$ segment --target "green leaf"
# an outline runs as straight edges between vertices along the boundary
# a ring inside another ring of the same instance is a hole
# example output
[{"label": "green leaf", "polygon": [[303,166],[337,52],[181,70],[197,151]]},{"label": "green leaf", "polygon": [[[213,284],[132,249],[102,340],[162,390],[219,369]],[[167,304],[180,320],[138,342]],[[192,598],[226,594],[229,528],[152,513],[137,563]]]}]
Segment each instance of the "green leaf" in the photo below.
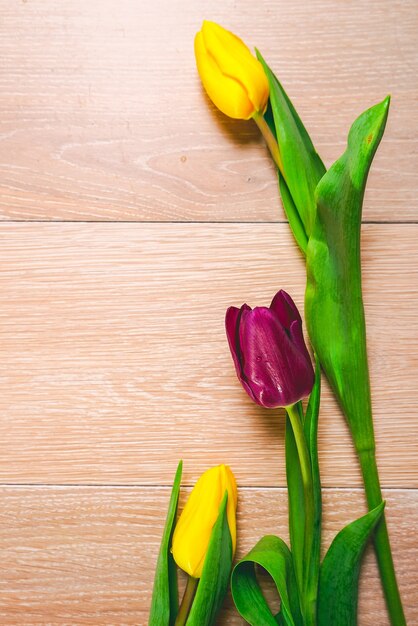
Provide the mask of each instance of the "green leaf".
[{"label": "green leaf", "polygon": [[[299,173],[304,180],[303,188],[309,198],[313,186],[306,183],[305,172],[314,171],[319,177],[315,194],[316,213],[309,202],[309,215],[314,217],[314,224],[310,231],[288,178],[288,186],[279,180],[284,209],[297,242],[302,251],[306,250],[308,282],[306,296],[305,315],[311,340],[323,368],[347,419],[360,460],[369,508],[376,507],[382,500],[376,461],[365,336],[365,328],[361,289],[360,258],[360,229],[362,202],[369,168],[384,131],[389,107],[389,98],[361,115],[351,129],[346,152],[322,178],[325,168],[313,148],[312,143],[290,101],[270,71],[271,101],[283,94],[283,120],[286,120],[286,102],[302,137],[302,146],[294,142],[294,172]],[[400,625],[406,624],[395,573],[384,515],[374,537],[379,567],[391,621]],[[280,130],[280,107],[274,107],[275,121],[270,105],[265,118],[275,136]],[[306,169],[307,152],[311,155],[313,168]],[[281,147],[283,164],[288,162],[284,143]],[[283,123],[283,128],[286,133],[293,125]],[[308,249],[305,243],[305,234],[310,234]],[[328,341],[331,327],[333,341]],[[268,67],[258,55],[267,72]]]},{"label": "green leaf", "polygon": [[182,461],[180,461],[177,468],[172,489],[169,506],[158,558],[154,582],[153,592],[149,620],[149,626],[172,626],[175,621],[178,609],[177,568],[171,553],[171,547],[172,537],[175,525],[176,516],[179,496],[182,471]]},{"label": "green leaf", "polygon": [[[280,189],[286,213],[298,244],[303,251],[306,247],[306,242],[311,232],[314,221],[316,209],[314,192],[319,181],[325,173],[325,167],[316,151],[306,130],[294,107],[280,83],[257,50],[257,56],[262,64],[270,85],[270,100],[275,126],[275,132],[278,142],[282,158],[286,187],[281,182]],[[303,224],[303,233],[300,229]]]},{"label": "green leaf", "polygon": [[288,187],[282,175],[278,172],[279,189],[285,214],[291,228],[292,232],[299,247],[303,254],[306,254],[306,250],[308,242],[308,239],[304,225],[299,214]]},{"label": "green leaf", "polygon": [[186,625],[191,626],[210,626],[214,624],[228,588],[233,556],[232,549],[232,541],[227,518],[227,503],[228,493],[225,491],[217,520],[213,528],[203,568],[202,574]]},{"label": "green leaf", "polygon": [[[268,535],[261,539],[251,551],[235,567],[232,574],[231,587],[232,594],[237,610],[246,621],[253,626],[277,626],[278,623],[287,626],[302,626],[296,582],[293,569],[291,554],[286,544],[279,537]],[[256,577],[256,566],[262,566],[272,578],[276,586],[281,602],[281,609],[279,615],[275,617],[272,613],[266,601]]]},{"label": "green leaf", "polygon": [[279,626],[286,626],[286,622],[281,611],[275,616],[276,621]]},{"label": "green leaf", "polygon": [[[298,452],[294,435],[289,418],[286,422],[286,469],[288,492],[289,526],[292,559],[302,605],[302,610],[308,615],[315,615],[319,572],[321,537],[321,515],[322,509],[320,476],[318,458],[317,439],[321,381],[320,364],[316,361],[315,382],[310,396],[304,423],[304,431],[307,443],[311,463],[313,488],[312,492],[313,504],[313,520],[307,532],[306,521],[304,491]],[[297,407],[302,419],[303,413],[300,402]],[[308,562],[305,554],[309,554]]]},{"label": "green leaf", "polygon": [[[381,503],[382,498],[376,461],[375,446],[366,342],[366,333],[361,280],[360,235],[362,207],[368,173],[375,153],[383,135],[387,119],[390,101],[389,97],[361,114],[351,127],[346,150],[322,178],[317,187],[317,212],[315,224],[308,244],[306,257],[307,271],[307,285],[305,299],[305,316],[311,342],[347,420],[361,465],[368,505],[370,510]],[[376,554],[391,621],[400,625],[406,624],[396,578],[387,529],[383,514],[374,536]]]},{"label": "green leaf", "polygon": [[313,489],[314,509],[315,512],[312,533],[311,557],[309,570],[306,575],[307,579],[307,601],[312,604],[316,604],[319,574],[321,543],[322,498],[321,495],[321,487],[317,440],[321,387],[321,372],[319,360],[316,357],[315,374],[315,382],[309,400],[306,413],[304,425],[304,429],[307,440],[311,460]]},{"label": "green leaf", "polygon": [[[279,187],[281,197],[284,211],[296,241],[303,254],[306,254],[306,249],[308,241],[305,229],[285,180],[280,171],[277,171]],[[277,141],[276,131],[271,103],[269,99],[267,110],[264,115],[264,118],[267,123],[270,130]],[[300,120],[295,111],[298,120]],[[290,104],[293,110],[293,105]]]},{"label": "green leaf", "polygon": [[307,284],[305,300],[305,315],[310,339],[316,353],[347,418],[358,451],[374,448],[374,440],[366,346],[366,336],[361,284],[360,243],[360,230],[363,198],[369,168],[384,131],[389,107],[389,97],[365,112],[354,122],[349,134],[346,151],[321,179],[316,190],[317,215],[307,249]]},{"label": "green leaf", "polygon": [[380,505],[362,517],[348,525],[338,533],[327,552],[321,567],[320,575],[318,613],[318,626],[356,626],[357,622],[358,587],[361,559],[368,540],[383,512],[384,501]]},{"label": "green leaf", "polygon": [[303,592],[305,575],[304,558],[305,530],[305,508],[303,484],[298,452],[292,427],[288,415],[286,418],[285,441],[286,461],[286,473],[288,492],[289,532],[292,558],[295,575],[298,587],[301,593]]}]

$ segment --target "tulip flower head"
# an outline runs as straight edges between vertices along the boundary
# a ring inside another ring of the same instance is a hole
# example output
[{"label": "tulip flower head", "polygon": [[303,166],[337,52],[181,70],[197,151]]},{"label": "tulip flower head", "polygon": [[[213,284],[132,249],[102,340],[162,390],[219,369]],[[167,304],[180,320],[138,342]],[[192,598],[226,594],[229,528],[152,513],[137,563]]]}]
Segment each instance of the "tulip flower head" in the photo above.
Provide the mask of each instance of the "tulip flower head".
[{"label": "tulip flower head", "polygon": [[301,316],[291,297],[282,290],[277,293],[269,307],[258,307],[251,309],[246,303],[239,309],[231,306],[227,311],[225,320],[227,337],[238,377],[247,394],[258,404],[266,408],[286,407],[292,405],[310,394],[314,380],[314,371],[303,337]]},{"label": "tulip flower head", "polygon": [[269,84],[261,64],[252,54],[244,42],[235,35],[214,22],[204,21],[201,29],[195,36],[195,54],[198,71],[204,87],[209,97],[222,112],[230,117],[238,119],[249,119],[258,113],[262,115],[265,111],[269,95]]},{"label": "tulip flower head", "polygon": [[230,468],[225,465],[219,465],[208,470],[200,477],[192,491],[177,523],[173,534],[172,551],[174,559],[178,566],[194,578],[200,579],[213,528],[217,520],[220,507],[226,491],[228,492],[227,509],[227,519],[232,541],[233,553],[235,553],[236,541],[236,522],[237,488],[235,478]]}]

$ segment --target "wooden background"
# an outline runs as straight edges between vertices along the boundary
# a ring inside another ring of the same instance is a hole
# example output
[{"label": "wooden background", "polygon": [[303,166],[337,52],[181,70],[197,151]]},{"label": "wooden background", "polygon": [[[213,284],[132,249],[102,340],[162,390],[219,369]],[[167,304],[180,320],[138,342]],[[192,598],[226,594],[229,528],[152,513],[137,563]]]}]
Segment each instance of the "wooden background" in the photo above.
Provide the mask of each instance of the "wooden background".
[{"label": "wooden background", "polygon": [[[418,433],[416,388],[418,368],[417,71],[417,16],[415,0],[212,1],[174,0],[72,0],[66,3],[49,0],[0,1],[0,332],[0,491],[0,623],[6,625],[146,625],[154,570],[172,478],[179,458],[185,461],[184,482],[189,487],[210,464],[230,463],[239,483],[239,555],[267,532],[288,537],[283,450],[283,413],[263,411],[250,402],[236,381],[223,330],[224,311],[229,304],[268,304],[276,289],[285,288],[303,305],[304,267],[283,216],[271,163],[254,124],[226,119],[207,102],[194,67],[193,37],[204,17],[219,21],[261,50],[286,87],[327,166],[343,152],[349,124],[364,109],[392,93],[392,104],[387,131],[372,168],[365,200],[363,240],[364,284],[378,455],[395,560],[409,625],[418,624],[415,583],[417,579]],[[320,456],[325,499],[324,548],[342,526],[365,510],[359,470],[341,414],[325,388],[320,422]],[[368,551],[361,581],[359,626],[388,625],[373,553]],[[230,602],[218,624],[242,624]]]}]

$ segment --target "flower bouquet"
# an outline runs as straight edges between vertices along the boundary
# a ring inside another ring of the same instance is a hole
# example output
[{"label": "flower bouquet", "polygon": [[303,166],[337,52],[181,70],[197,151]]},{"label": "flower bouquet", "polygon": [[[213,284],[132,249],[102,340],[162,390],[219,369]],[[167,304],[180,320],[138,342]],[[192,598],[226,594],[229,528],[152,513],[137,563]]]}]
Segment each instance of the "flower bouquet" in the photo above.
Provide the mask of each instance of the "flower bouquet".
[{"label": "flower bouquet", "polygon": [[[255,626],[354,626],[357,622],[357,602],[361,559],[368,540],[373,540],[391,623],[395,626],[406,624],[394,569],[376,461],[361,280],[360,239],[362,204],[369,169],[384,131],[389,108],[389,96],[360,115],[351,126],[345,152],[327,171],[288,95],[258,50],[255,57],[238,37],[213,22],[204,22],[194,41],[197,66],[206,94],[223,113],[235,119],[254,120],[261,132],[277,169],[278,187],[286,217],[306,265],[305,320],[313,355],[312,360],[303,336],[301,316],[290,295],[281,290],[274,296],[269,307],[231,306],[225,314],[226,335],[238,378],[249,398],[266,409],[286,408],[285,444],[290,546],[277,536],[264,536],[232,569],[236,540],[235,516],[237,493],[234,476],[226,465],[210,469],[198,481],[177,522],[176,515],[181,474],[181,465],[176,474],[158,561],[149,622],[150,626],[208,626],[215,623],[229,585],[236,608],[246,622]],[[323,558],[321,551],[321,488],[317,441],[322,373],[326,376],[347,421],[360,462],[369,512],[340,530]],[[260,567],[270,575],[280,597],[280,611],[271,611],[257,573]],[[178,566],[189,575],[183,598],[179,606],[176,571]]]}]

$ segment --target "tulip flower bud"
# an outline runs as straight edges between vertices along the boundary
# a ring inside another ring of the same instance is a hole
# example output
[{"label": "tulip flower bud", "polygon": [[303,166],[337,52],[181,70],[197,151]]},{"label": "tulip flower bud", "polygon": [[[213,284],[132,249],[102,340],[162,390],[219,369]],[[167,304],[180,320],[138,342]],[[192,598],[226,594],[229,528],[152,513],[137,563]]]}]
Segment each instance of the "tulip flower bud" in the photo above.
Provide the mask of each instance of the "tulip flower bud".
[{"label": "tulip flower bud", "polygon": [[230,468],[224,465],[219,465],[208,470],[201,476],[194,487],[175,527],[172,545],[173,556],[178,566],[194,578],[200,578],[202,573],[204,563],[213,528],[218,517],[220,507],[226,491],[228,492],[227,509],[227,517],[234,554],[236,545],[236,522],[237,488],[235,478]]},{"label": "tulip flower bud", "polygon": [[195,54],[198,71],[205,89],[209,97],[213,102],[224,114],[237,119],[249,119],[258,113],[263,114],[266,108],[269,95],[269,84],[261,64],[251,53],[243,41],[214,22],[204,21],[201,29],[195,37]]},{"label": "tulip flower bud", "polygon": [[252,310],[246,303],[239,309],[231,307],[227,310],[225,323],[228,341],[239,380],[247,393],[256,403],[266,408],[286,407],[292,405],[310,394],[314,380],[314,373],[310,357],[303,338],[301,317],[291,297],[285,291],[279,291],[273,299],[270,307],[257,307]]}]

